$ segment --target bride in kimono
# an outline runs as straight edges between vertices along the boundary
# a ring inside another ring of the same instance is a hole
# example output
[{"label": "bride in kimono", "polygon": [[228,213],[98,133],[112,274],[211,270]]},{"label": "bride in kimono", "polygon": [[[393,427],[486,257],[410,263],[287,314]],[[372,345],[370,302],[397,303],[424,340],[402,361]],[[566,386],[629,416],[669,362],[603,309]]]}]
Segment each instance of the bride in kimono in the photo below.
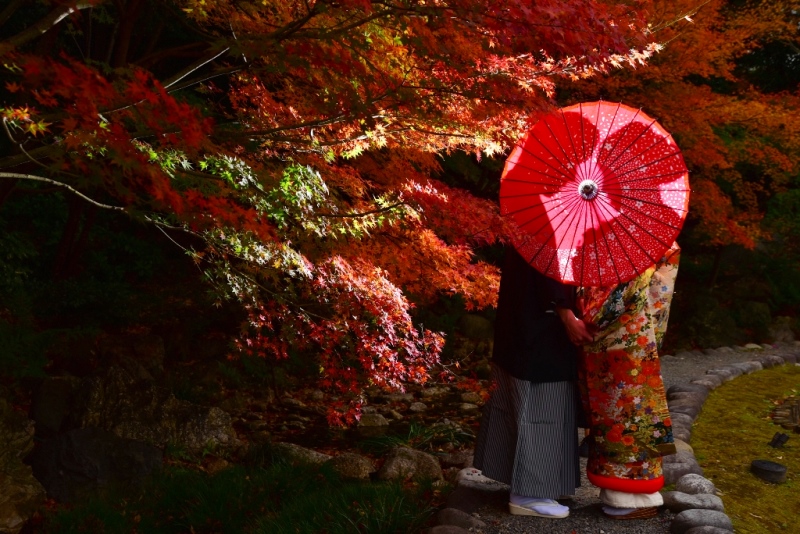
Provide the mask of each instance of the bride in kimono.
[{"label": "bride in kimono", "polygon": [[659,491],[664,485],[662,470],[662,456],[675,453],[675,448],[658,354],[667,323],[678,265],[680,247],[675,243],[660,261],[632,280],[614,287],[582,288],[583,308],[582,319],[594,327],[594,341],[583,346],[579,368],[581,393],[590,433],[587,475],[590,482],[601,489],[604,514],[617,519],[636,519],[654,517],[663,500]]}]

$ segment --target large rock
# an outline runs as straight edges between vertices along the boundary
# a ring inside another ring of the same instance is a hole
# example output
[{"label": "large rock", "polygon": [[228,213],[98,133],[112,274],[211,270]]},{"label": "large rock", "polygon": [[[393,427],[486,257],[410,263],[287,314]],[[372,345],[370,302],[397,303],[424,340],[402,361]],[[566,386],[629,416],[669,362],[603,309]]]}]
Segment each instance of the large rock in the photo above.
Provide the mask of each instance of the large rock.
[{"label": "large rock", "polygon": [[730,364],[731,367],[735,367],[741,369],[744,373],[749,374],[764,369],[761,363],[757,361],[747,361],[745,362],[739,362]]},{"label": "large rock", "polygon": [[476,532],[487,526],[484,522],[461,510],[453,508],[444,508],[437,513],[436,520],[441,525],[450,525],[460,527],[469,531]]},{"label": "large rock", "polygon": [[684,450],[676,450],[676,453],[662,457],[665,464],[670,463],[696,463],[696,460],[693,451],[682,449]]},{"label": "large rock", "polygon": [[99,428],[84,428],[70,431],[42,443],[34,452],[31,462],[34,474],[44,486],[49,496],[60,502],[77,502],[89,496],[111,489],[125,491],[138,487],[162,465],[162,451],[154,446],[140,441],[118,437],[110,432]]},{"label": "large rock", "polygon": [[449,393],[449,389],[447,387],[439,386],[430,386],[420,391],[420,396],[428,399],[432,397],[437,397],[445,395]]},{"label": "large rock", "polygon": [[676,490],[683,493],[695,495],[700,494],[710,494],[715,495],[717,490],[713,482],[700,475],[694,474],[687,474],[676,482]]},{"label": "large rock", "polygon": [[715,389],[721,385],[724,381],[724,379],[721,375],[710,374],[708,375],[703,375],[691,380],[690,382],[691,384],[700,385],[707,387],[711,390]]},{"label": "large rock", "polygon": [[717,495],[703,494],[694,495],[676,491],[663,492],[664,506],[674,513],[679,513],[686,510],[695,509],[706,509],[724,512],[724,506],[722,501]]},{"label": "large rock", "polygon": [[742,373],[735,368],[728,369],[724,368],[714,368],[706,371],[706,375],[716,375],[722,378],[723,382],[731,381]]},{"label": "large rock", "polygon": [[462,402],[474,404],[484,404],[483,399],[479,393],[472,391],[467,391],[469,392],[462,393],[460,397]]},{"label": "large rock", "polygon": [[163,372],[163,367],[165,356],[165,346],[164,341],[161,337],[151,334],[116,334],[103,334],[97,340],[95,349],[98,357],[105,365],[123,367],[140,378],[152,380]]},{"label": "large rock", "polygon": [[686,534],[686,532],[693,528],[705,526],[714,527],[725,530],[733,531],[733,526],[729,517],[722,512],[702,509],[692,509],[681,512],[674,517],[670,525],[670,530],[671,534]]},{"label": "large rock", "polygon": [[375,467],[372,461],[368,457],[353,453],[346,452],[336,456],[327,462],[332,468],[337,473],[343,478],[353,480],[369,480],[372,473],[375,472]]},{"label": "large rock", "polygon": [[428,408],[428,407],[425,403],[419,402],[412,402],[408,408],[410,412],[416,413],[420,413],[425,412]]},{"label": "large rock", "polygon": [[389,425],[388,420],[382,415],[378,413],[368,413],[364,412],[359,420],[358,427],[384,427]]},{"label": "large rock", "polygon": [[357,428],[360,435],[364,437],[377,437],[383,435],[387,432],[389,426],[389,422],[382,414],[376,413],[363,413],[359,421]]},{"label": "large rock", "polygon": [[459,471],[456,477],[456,488],[447,496],[446,507],[456,509],[471,514],[484,507],[489,506],[496,508],[506,509],[509,498],[510,487],[503,483],[484,476],[481,471],[475,468],[466,468]]},{"label": "large rock", "polygon": [[105,429],[120,437],[147,442],[162,447],[170,443],[197,452],[209,446],[225,448],[238,444],[230,415],[219,408],[199,406],[177,398],[169,391],[158,387],[152,382],[134,375],[122,368],[112,367],[101,377],[83,379],[76,397],[70,423],[77,428],[96,427]]},{"label": "large rock", "polygon": [[685,534],[732,534],[732,530],[725,529],[712,526],[699,526],[697,527],[693,527],[688,530],[683,533]]},{"label": "large rock", "polygon": [[29,454],[33,447],[34,424],[19,413],[14,411],[4,399],[0,399],[0,534],[15,534],[19,532],[37,507],[43,502],[45,495],[44,489],[34,476],[31,468],[23,463],[22,459]]},{"label": "large rock", "polygon": [[330,455],[325,454],[292,443],[280,442],[272,445],[272,448],[279,454],[285,457],[291,462],[296,463],[316,465],[320,465],[334,458]]},{"label": "large rock", "polygon": [[80,379],[73,377],[48,377],[43,380],[33,396],[31,408],[31,416],[36,425],[36,433],[39,438],[47,439],[55,436],[62,430],[62,426],[69,416],[75,394],[81,383]]},{"label": "large rock", "polygon": [[470,531],[458,526],[452,525],[437,525],[432,527],[425,532],[428,534],[469,534]]},{"label": "large rock", "polygon": [[683,441],[688,443],[691,439],[691,432],[690,428],[683,425],[673,425],[672,431],[674,439]]},{"label": "large rock", "polygon": [[769,354],[757,358],[757,361],[760,361],[765,368],[769,368],[777,366],[786,363],[784,359],[780,356],[775,354]]},{"label": "large rock", "polygon": [[786,342],[786,343],[795,341],[795,335],[792,329],[792,323],[793,321],[791,317],[784,316],[780,316],[775,318],[773,322],[768,329],[769,337],[775,342]]},{"label": "large rock", "polygon": [[695,461],[683,462],[663,463],[663,473],[665,485],[674,484],[682,477],[688,474],[692,474],[703,475],[703,468]]},{"label": "large rock", "polygon": [[439,481],[443,480],[443,473],[438,460],[429,454],[405,447],[397,447],[391,450],[377,474],[377,478],[381,480],[430,480]]},{"label": "large rock", "polygon": [[694,458],[694,452],[692,446],[683,440],[679,439],[675,439],[674,442],[676,447],[677,453],[682,453],[691,454]]},{"label": "large rock", "polygon": [[667,395],[668,402],[671,402],[679,400],[692,400],[702,405],[705,401],[707,396],[696,392],[674,392]]},{"label": "large rock", "polygon": [[688,416],[694,420],[702,410],[702,402],[692,398],[684,398],[682,399],[677,399],[668,401],[668,408],[671,413],[681,413]]},{"label": "large rock", "polygon": [[440,463],[444,467],[449,467],[468,468],[473,466],[474,450],[468,449],[469,450],[458,451],[447,453],[438,454]]},{"label": "large rock", "polygon": [[482,471],[472,467],[461,469],[456,477],[456,481],[459,487],[465,487],[486,492],[509,491],[509,486],[501,482],[489,478],[483,475]]},{"label": "large rock", "polygon": [[685,392],[690,392],[698,394],[702,396],[704,401],[707,397],[710,391],[710,388],[704,385],[694,384],[677,384],[669,387],[667,391],[667,397],[674,393]]},{"label": "large rock", "polygon": [[[741,376],[746,373],[742,367],[733,365],[727,365],[718,369],[731,373],[735,378]],[[713,370],[706,372],[712,372]]]}]

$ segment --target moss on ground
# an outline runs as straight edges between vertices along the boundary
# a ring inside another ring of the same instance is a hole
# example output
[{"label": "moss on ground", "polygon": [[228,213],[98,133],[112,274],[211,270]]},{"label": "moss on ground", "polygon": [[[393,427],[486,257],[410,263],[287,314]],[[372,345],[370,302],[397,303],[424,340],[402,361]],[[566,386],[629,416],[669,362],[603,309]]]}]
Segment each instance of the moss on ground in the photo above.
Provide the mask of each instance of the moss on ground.
[{"label": "moss on ground", "polygon": [[[704,469],[705,477],[712,481],[720,491],[727,513],[732,520],[736,532],[742,534],[757,534],[779,532],[800,532],[800,435],[784,429],[771,421],[771,414],[777,402],[800,391],[800,366],[785,365],[736,378],[713,391],[705,403],[692,431],[692,444],[697,460]],[[750,463],[757,459],[765,459],[787,466],[787,481],[778,485],[763,482],[750,472]],[[768,445],[777,431],[791,435],[789,441],[782,448],[774,448]]]}]

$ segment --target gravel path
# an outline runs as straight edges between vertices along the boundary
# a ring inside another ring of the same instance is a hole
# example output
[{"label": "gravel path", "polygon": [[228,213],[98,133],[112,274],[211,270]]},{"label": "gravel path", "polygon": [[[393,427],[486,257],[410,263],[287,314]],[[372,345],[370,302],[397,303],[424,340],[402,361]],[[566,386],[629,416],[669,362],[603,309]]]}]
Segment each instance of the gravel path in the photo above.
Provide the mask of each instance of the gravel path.
[{"label": "gravel path", "polygon": [[[530,517],[513,516],[507,513],[507,492],[498,492],[487,499],[483,494],[484,502],[475,513],[488,526],[480,530],[484,534],[605,534],[669,534],[673,513],[663,509],[657,518],[646,520],[615,520],[605,517],[600,508],[599,489],[591,485],[585,477],[586,460],[582,459],[582,484],[575,497],[561,501],[570,506],[571,512],[568,518],[555,520]],[[768,351],[751,351],[739,347],[702,351],[681,352],[675,355],[662,356],[662,372],[666,388],[679,384],[686,384],[704,374],[708,370],[735,363],[748,361]]]}]

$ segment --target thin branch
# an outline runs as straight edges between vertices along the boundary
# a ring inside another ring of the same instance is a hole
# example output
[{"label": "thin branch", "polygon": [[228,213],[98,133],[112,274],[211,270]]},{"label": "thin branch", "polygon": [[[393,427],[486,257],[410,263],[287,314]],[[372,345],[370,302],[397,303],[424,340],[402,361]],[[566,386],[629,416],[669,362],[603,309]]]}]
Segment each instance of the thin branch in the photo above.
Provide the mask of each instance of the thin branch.
[{"label": "thin branch", "polygon": [[17,145],[21,147],[21,143],[20,145],[13,136],[8,126],[8,119],[4,117],[2,123],[7,136],[12,143]]},{"label": "thin branch", "polygon": [[229,131],[222,131],[217,134],[226,137],[224,138],[257,137],[268,136],[275,133],[290,130],[294,130],[309,127],[323,126],[340,122],[347,119],[350,116],[346,114],[340,114],[336,116],[318,119],[301,123],[261,130],[254,130],[237,132]]},{"label": "thin branch", "polygon": [[194,72],[228,52],[231,48],[227,47],[209,58],[202,58],[186,68],[183,71],[176,74],[163,82],[163,88],[167,89]]},{"label": "thin branch", "polygon": [[325,217],[355,218],[363,217],[383,212],[390,211],[395,208],[402,205],[408,205],[403,200],[392,205],[365,212],[357,213],[346,213],[342,214],[326,213],[318,213],[318,215]]},{"label": "thin branch", "polygon": [[32,157],[25,149],[22,144],[18,145],[20,149],[29,160],[35,164],[45,169],[50,170],[45,164],[38,160]]},{"label": "thin branch", "polygon": [[177,87],[173,88],[168,91],[170,94],[187,88],[214,78],[243,71],[249,67],[249,66],[236,66],[214,72],[202,77],[192,79]]},{"label": "thin branch", "polygon": [[68,184],[47,178],[28,174],[14,173],[0,172],[0,178],[19,179],[38,181],[55,185],[66,189],[94,205],[106,209],[118,211],[127,212],[126,208],[118,206],[114,206],[101,203],[94,200],[75,189]]},{"label": "thin branch", "polygon": [[279,41],[286,39],[292,34],[298,31],[309,21],[316,15],[316,4],[301,18],[296,20],[267,36],[272,39]]},{"label": "thin branch", "polygon": [[21,5],[28,0],[14,0],[7,5],[7,6],[0,14],[0,26],[6,23],[11,16],[19,9]]},{"label": "thin branch", "polygon": [[10,156],[0,159],[0,169],[3,168],[13,167],[27,162],[30,158],[35,156],[40,157],[46,157],[52,154],[63,151],[58,145],[45,145],[29,151],[25,154],[19,154],[12,156]]},{"label": "thin branch", "polygon": [[45,33],[71,14],[83,9],[94,7],[92,2],[83,1],[77,3],[73,6],[61,6],[55,9],[35,24],[12,37],[8,38],[5,42],[15,47],[19,47],[29,42]]},{"label": "thin branch", "polygon": [[[232,271],[253,284],[267,293],[273,296],[276,300],[289,307],[294,307],[302,313],[308,316],[323,320],[330,320],[330,317],[326,317],[317,313],[309,311],[303,307],[303,304],[297,302],[287,298],[283,295],[276,292],[268,288],[253,277],[247,274],[243,271],[234,267],[229,261],[228,263]],[[236,258],[248,263],[245,259],[234,255]]]}]

